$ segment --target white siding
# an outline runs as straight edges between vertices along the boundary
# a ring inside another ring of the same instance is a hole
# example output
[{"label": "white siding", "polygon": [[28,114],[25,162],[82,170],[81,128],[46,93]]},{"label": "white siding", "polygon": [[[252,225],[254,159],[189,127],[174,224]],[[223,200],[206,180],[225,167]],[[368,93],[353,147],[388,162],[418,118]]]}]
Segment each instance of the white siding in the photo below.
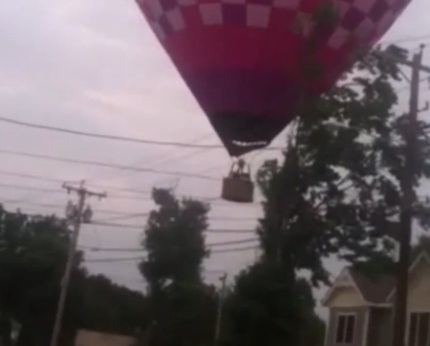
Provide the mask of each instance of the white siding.
[{"label": "white siding", "polygon": [[333,308],[352,307],[356,307],[365,306],[365,303],[358,292],[352,287],[339,287],[334,290],[330,298],[327,302],[327,306]]},{"label": "white siding", "polygon": [[430,265],[427,261],[423,260],[415,269],[411,276],[409,285],[408,304],[408,309],[411,311],[430,311]]},{"label": "white siding", "polygon": [[75,342],[75,346],[131,346],[135,343],[135,339],[131,337],[119,335],[111,334],[100,333],[92,331],[83,330],[79,330]]}]

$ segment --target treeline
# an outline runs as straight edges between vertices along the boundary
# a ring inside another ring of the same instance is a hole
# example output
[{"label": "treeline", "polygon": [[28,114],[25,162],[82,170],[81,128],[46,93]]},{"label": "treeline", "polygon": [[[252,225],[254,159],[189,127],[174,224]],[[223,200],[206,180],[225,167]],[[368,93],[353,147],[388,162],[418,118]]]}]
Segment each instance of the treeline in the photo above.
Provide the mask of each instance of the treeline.
[{"label": "treeline", "polygon": [[[400,78],[399,67],[370,53],[353,68],[343,81],[318,99],[304,102],[298,119],[291,125],[283,159],[268,161],[258,170],[256,182],[262,197],[263,216],[255,230],[262,254],[256,262],[237,276],[224,295],[216,288],[205,283],[202,277],[203,263],[211,253],[205,241],[210,205],[191,198],[176,198],[174,191],[154,188],[152,196],[156,206],[149,214],[142,239],[142,261],[138,267],[145,280],[145,295],[117,286],[104,277],[92,277],[82,269],[83,253],[78,256],[67,306],[62,338],[64,346],[70,345],[77,327],[134,335],[138,338],[137,346],[276,346],[280,345],[309,346],[323,344],[324,324],[315,312],[316,304],[311,289],[330,283],[330,272],[324,259],[335,257],[375,275],[391,269],[393,264],[389,254],[392,244],[389,240],[399,228],[405,154],[405,127],[407,115],[395,113],[398,98],[392,84]],[[53,218],[30,219],[25,216],[2,211],[0,221],[0,308],[2,321],[17,320],[23,327],[17,344],[28,346],[45,346],[48,342],[69,240],[69,232],[64,224]],[[413,174],[417,183],[430,177],[430,144],[427,124],[419,120],[416,129],[416,151]],[[419,196],[414,205],[414,218],[423,229],[430,229],[429,197]],[[220,299],[223,303],[222,318],[218,319]],[[2,332],[8,328],[8,323],[1,323]],[[401,50],[392,50],[393,54],[405,55]],[[214,333],[218,324],[219,334]]]},{"label": "treeline", "polygon": [[[49,345],[59,292],[60,285],[66,262],[70,233],[64,223],[55,217],[30,217],[17,213],[6,212],[2,207],[0,211],[0,287],[1,335],[5,345],[11,345],[10,335],[14,320],[20,327],[16,346]],[[70,346],[77,328],[84,328],[118,333],[135,334],[145,321],[146,303],[143,295],[115,284],[105,277],[91,275],[82,267],[83,253],[78,253],[69,292],[66,309],[61,344]]]}]

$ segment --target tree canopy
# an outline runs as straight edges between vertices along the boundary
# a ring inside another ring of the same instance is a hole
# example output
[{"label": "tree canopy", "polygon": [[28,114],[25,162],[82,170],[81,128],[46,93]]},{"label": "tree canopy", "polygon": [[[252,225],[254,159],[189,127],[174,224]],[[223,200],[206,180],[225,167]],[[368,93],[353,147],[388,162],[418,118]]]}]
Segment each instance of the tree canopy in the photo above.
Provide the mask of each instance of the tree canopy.
[{"label": "tree canopy", "polygon": [[[406,116],[396,113],[398,97],[393,85],[399,78],[399,67],[389,61],[382,61],[376,51],[357,62],[352,70],[331,90],[315,100],[304,100],[297,119],[290,127],[283,161],[267,161],[258,172],[257,181],[264,198],[264,214],[257,229],[263,254],[259,262],[238,277],[231,299],[233,344],[243,342],[268,345],[297,344],[304,341],[303,329],[308,327],[321,337],[322,322],[315,314],[309,283],[302,279],[302,272],[310,272],[312,285],[329,284],[329,275],[324,260],[332,256],[358,266],[367,264],[370,259],[381,269],[383,265],[392,263],[386,251],[390,243],[386,241],[387,237],[396,237],[399,225],[405,155],[404,135]],[[414,175],[417,182],[430,174],[429,144],[426,123],[419,122],[416,133],[418,143]],[[429,225],[424,203],[418,201],[415,206],[415,214],[425,228]],[[401,50],[391,50],[401,55]],[[321,343],[321,339],[311,341]]]},{"label": "tree canopy", "polygon": [[158,207],[150,213],[145,230],[145,236],[142,244],[145,251],[146,257],[139,266],[147,282],[150,304],[150,311],[151,321],[142,336],[141,343],[149,342],[155,346],[171,346],[208,345],[212,342],[215,319],[216,301],[217,297],[216,290],[203,282],[201,273],[203,262],[209,252],[206,247],[204,233],[208,226],[208,216],[209,206],[202,202],[191,199],[178,200],[172,191],[164,189],[153,189],[153,199]]},{"label": "tree canopy", "polygon": [[[343,81],[316,101],[307,103],[303,108],[300,116],[292,127],[284,161],[280,163],[274,161],[266,162],[258,174],[258,181],[265,198],[264,206],[265,214],[259,229],[265,256],[277,256],[280,261],[297,270],[306,269],[312,271],[314,283],[329,282],[323,259],[332,256],[355,264],[377,257],[386,258],[385,236],[395,237],[398,229],[405,157],[405,145],[404,136],[406,116],[397,114],[396,109],[398,97],[393,83],[399,79],[399,67],[389,61],[381,60],[378,54],[372,53],[358,62]],[[429,144],[427,133],[427,125],[420,120],[416,132],[418,143],[414,176],[417,183],[422,178],[428,178],[430,173]],[[427,218],[424,213],[420,213],[418,206],[427,207],[418,201],[416,215],[424,227],[428,226]]]},{"label": "tree canopy", "polygon": [[[4,341],[9,342],[8,336],[11,331],[11,319],[22,325],[16,345],[37,346],[49,344],[58,300],[60,283],[65,266],[70,233],[64,222],[55,217],[31,217],[18,213],[10,213],[1,208],[0,213],[0,302],[1,318],[9,323],[3,323],[1,332]],[[64,345],[72,344],[77,327],[122,333],[133,333],[145,322],[145,300],[141,294],[119,286],[101,276],[90,276],[81,265],[84,259],[83,254],[79,252],[77,257],[69,291],[61,339]]]},{"label": "tree canopy", "polygon": [[[146,296],[115,284],[105,277],[89,275],[83,267],[85,258],[81,252],[77,258],[67,303],[62,339],[69,342],[77,327],[102,331],[131,334],[140,332],[139,345],[164,346],[212,346],[219,307],[223,308],[220,344],[234,346],[323,345],[324,322],[316,314],[312,288],[330,280],[324,260],[332,256],[355,265],[382,269],[393,263],[385,251],[390,247],[386,237],[397,237],[404,179],[406,114],[397,114],[398,95],[393,85],[399,78],[399,67],[373,52],[355,64],[352,70],[334,88],[317,99],[304,100],[299,116],[290,127],[282,161],[266,161],[258,172],[257,183],[263,195],[263,215],[256,229],[262,252],[261,258],[240,273],[226,296],[202,280],[202,267],[210,252],[205,243],[205,233],[208,227],[209,204],[189,198],[179,199],[172,190],[154,189],[152,195],[156,207],[149,214],[142,242],[143,259],[138,268],[148,284]],[[70,233],[65,224],[54,217],[31,218],[17,213],[10,213],[0,209],[0,311],[0,334],[5,335],[10,327],[2,322],[11,317],[23,325],[18,345],[37,346],[48,343],[61,279],[64,270]],[[427,135],[428,125],[420,119],[416,129],[417,146],[414,161],[415,187],[422,179],[430,177],[430,143]],[[430,228],[429,198],[419,195],[413,209],[414,215],[424,229]],[[414,252],[429,248],[429,239],[423,237]]]},{"label": "tree canopy", "polygon": [[197,283],[201,282],[201,267],[204,259],[208,254],[205,244],[204,233],[208,226],[208,216],[209,206],[201,202],[191,199],[178,200],[170,190],[162,189],[154,189],[152,196],[158,208],[150,212],[146,227],[143,247],[147,252],[146,259],[140,264],[140,269],[151,289],[161,289],[172,282],[192,282]]}]

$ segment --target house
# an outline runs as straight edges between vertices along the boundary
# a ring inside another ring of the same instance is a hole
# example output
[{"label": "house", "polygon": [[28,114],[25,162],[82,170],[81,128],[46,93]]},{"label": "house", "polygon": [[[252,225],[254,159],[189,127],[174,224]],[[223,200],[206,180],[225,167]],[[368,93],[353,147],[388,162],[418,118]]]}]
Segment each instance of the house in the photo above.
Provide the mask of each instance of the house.
[{"label": "house", "polygon": [[132,337],[114,334],[110,334],[93,331],[85,330],[79,330],[76,336],[75,341],[75,346],[132,346],[136,344],[136,339]]},{"label": "house", "polygon": [[[377,279],[371,279],[362,273],[350,268],[344,268],[324,297],[322,304],[329,309],[329,318],[326,333],[325,346],[390,346],[391,342],[394,298],[395,294],[395,280],[393,275],[386,275]],[[412,261],[409,270],[408,313],[405,346],[430,346],[430,256],[423,251]]]}]

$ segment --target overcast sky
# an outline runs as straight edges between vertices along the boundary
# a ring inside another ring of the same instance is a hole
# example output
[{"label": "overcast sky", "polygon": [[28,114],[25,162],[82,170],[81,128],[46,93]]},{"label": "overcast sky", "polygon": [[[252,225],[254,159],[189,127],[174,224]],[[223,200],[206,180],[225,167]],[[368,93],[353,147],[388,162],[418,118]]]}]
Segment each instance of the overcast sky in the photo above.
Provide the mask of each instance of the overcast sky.
[{"label": "overcast sky", "polygon": [[[219,142],[204,116],[145,22],[133,0],[2,0],[0,6],[0,115],[24,121],[88,131],[157,140],[211,144]],[[104,141],[22,128],[0,123],[0,150],[13,150],[78,159],[147,167],[168,171],[199,173],[220,179],[229,169],[230,159],[225,151],[177,148]],[[38,160],[1,153],[0,171],[32,174],[66,180],[86,179],[89,187],[101,185],[149,191],[152,186],[176,186],[179,194],[211,198],[219,195],[221,181],[179,177],[160,174],[136,173],[98,167],[84,166]],[[61,192],[61,184],[8,176],[0,173],[0,183],[58,189],[58,194],[14,189],[0,186],[0,200],[10,209],[18,207],[27,212],[62,213],[62,208],[46,207],[39,204],[56,204],[63,207],[69,197]],[[414,0],[383,41],[405,40],[402,44],[413,51],[421,43],[430,43],[430,28],[428,17],[430,5],[427,0]],[[82,246],[113,247],[137,247],[141,231],[137,229],[127,229],[84,226],[80,240]],[[134,200],[114,198],[90,201],[94,209],[110,209],[132,213],[149,211],[151,205],[146,196],[104,189],[112,195],[135,198]],[[104,273],[116,281],[137,289],[143,287],[134,262],[92,263],[91,271]],[[255,251],[241,253],[213,255],[206,266],[211,270],[225,270],[234,273],[248,264],[255,258]],[[257,218],[260,214],[259,205],[239,206],[218,202],[212,208],[211,217]],[[212,229],[254,229],[255,221],[238,220],[231,222],[211,221]],[[255,167],[276,153],[260,152],[249,157]],[[243,239],[251,235],[224,235],[208,235],[208,241]],[[86,258],[129,257],[137,254],[89,253]],[[132,225],[143,225],[145,220],[141,219],[120,221]],[[110,218],[114,215],[95,213],[94,219]],[[421,40],[410,40],[410,37],[429,36]],[[210,273],[209,277],[213,282],[219,274]],[[339,271],[339,265],[332,263],[333,272]],[[430,50],[424,60],[430,65]],[[428,88],[426,84],[422,95],[426,97]],[[280,136],[276,142],[282,144],[284,139]]]}]

